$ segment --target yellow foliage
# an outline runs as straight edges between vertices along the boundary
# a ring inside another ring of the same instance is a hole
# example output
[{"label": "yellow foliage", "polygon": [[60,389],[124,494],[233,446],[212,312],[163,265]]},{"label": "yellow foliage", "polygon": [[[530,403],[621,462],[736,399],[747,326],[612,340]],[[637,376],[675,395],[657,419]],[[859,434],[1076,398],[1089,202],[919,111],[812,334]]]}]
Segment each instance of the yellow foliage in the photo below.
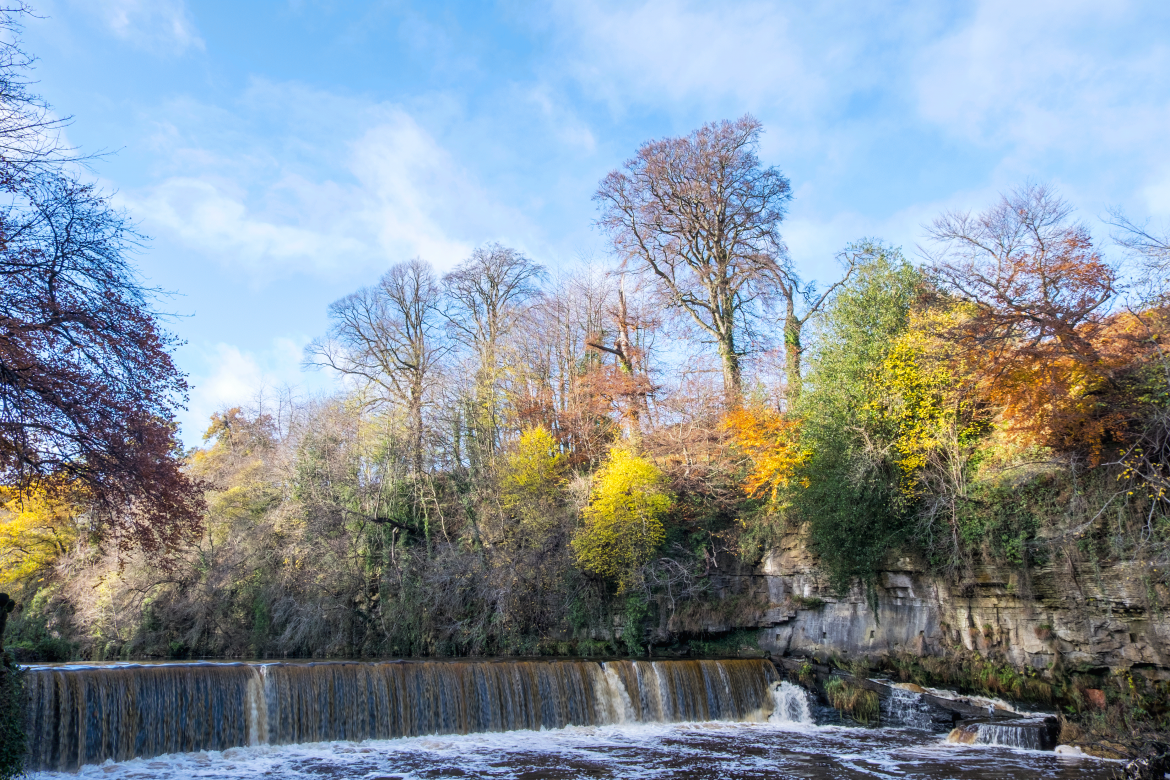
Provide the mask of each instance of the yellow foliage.
[{"label": "yellow foliage", "polygon": [[793,480],[797,468],[810,454],[799,447],[800,423],[780,413],[764,409],[751,410],[746,408],[738,408],[728,413],[724,421],[724,427],[732,436],[735,443],[752,461],[752,469],[743,483],[745,491],[754,498],[766,497],[775,508],[781,503],[782,492]]},{"label": "yellow foliage", "polygon": [[892,344],[874,382],[886,392],[879,393],[881,409],[872,410],[886,417],[896,428],[895,447],[902,476],[902,492],[912,498],[920,489],[920,475],[933,453],[953,452],[967,448],[979,435],[987,430],[987,422],[979,414],[971,392],[972,373],[962,360],[950,354],[949,346],[937,334],[944,332],[967,314],[962,306],[947,309],[931,309],[913,313],[909,329]]},{"label": "yellow foliage", "polygon": [[522,432],[517,449],[504,460],[500,491],[501,506],[526,533],[524,541],[536,546],[542,545],[556,519],[555,504],[558,491],[563,481],[565,457],[557,451],[556,441],[548,430],[539,426]]},{"label": "yellow foliage", "polygon": [[561,483],[565,457],[557,452],[556,443],[550,432],[539,426],[524,431],[521,435],[517,449],[506,459],[501,489],[501,499],[505,509],[510,511],[526,501],[551,495]]},{"label": "yellow foliage", "polygon": [[594,476],[589,502],[583,512],[585,524],[571,543],[581,565],[588,571],[617,580],[620,594],[633,584],[637,569],[650,558],[666,537],[662,519],[671,508],[673,497],[665,486],[665,478],[660,469],[650,461],[621,446],[610,449],[607,460]]},{"label": "yellow foliage", "polygon": [[49,566],[66,551],[79,535],[77,519],[80,511],[76,504],[40,491],[22,496],[12,488],[0,488],[0,581],[0,587],[27,579],[40,570]]}]

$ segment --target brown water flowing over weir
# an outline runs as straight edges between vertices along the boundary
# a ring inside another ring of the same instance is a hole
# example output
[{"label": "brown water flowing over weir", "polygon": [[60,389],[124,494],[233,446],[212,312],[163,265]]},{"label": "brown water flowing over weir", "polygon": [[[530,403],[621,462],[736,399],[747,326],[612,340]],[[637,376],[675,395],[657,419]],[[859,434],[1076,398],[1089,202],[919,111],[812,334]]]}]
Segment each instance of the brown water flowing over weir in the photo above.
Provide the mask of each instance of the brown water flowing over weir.
[{"label": "brown water flowing over weir", "polygon": [[31,770],[68,770],[89,763],[249,745],[392,738],[433,734],[484,732],[644,722],[766,719],[773,708],[771,686],[779,679],[771,663],[764,660],[706,660],[702,661],[441,661],[280,663],[180,663],[156,665],[33,667],[27,676]]}]

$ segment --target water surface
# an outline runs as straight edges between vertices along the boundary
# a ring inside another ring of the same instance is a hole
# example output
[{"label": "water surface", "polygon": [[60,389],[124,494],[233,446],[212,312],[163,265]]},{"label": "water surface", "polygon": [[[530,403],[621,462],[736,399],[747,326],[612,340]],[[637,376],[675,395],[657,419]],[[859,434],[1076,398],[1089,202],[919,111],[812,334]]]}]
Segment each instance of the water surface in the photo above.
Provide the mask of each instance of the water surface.
[{"label": "water surface", "polygon": [[240,780],[247,778],[410,780],[425,778],[490,778],[494,780],[550,780],[632,778],[639,780],[719,780],[795,778],[922,779],[929,778],[1103,780],[1111,776],[1112,762],[1061,757],[1051,753],[982,746],[949,745],[942,736],[909,729],[863,729],[763,723],[708,722],[704,723],[608,726],[295,745],[250,747],[83,766],[79,773],[38,773],[35,780],[82,778],[185,780]]}]

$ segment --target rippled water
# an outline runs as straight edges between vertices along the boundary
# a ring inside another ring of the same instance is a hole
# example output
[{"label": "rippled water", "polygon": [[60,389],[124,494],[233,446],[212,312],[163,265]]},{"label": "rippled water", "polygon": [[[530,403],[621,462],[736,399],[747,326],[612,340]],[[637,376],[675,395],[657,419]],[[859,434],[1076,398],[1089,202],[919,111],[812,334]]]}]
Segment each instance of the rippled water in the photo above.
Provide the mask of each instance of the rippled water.
[{"label": "rippled water", "polygon": [[1048,778],[1096,780],[1110,777],[1113,764],[1093,759],[1061,758],[1053,754],[993,747],[970,747],[947,744],[942,736],[904,729],[867,729],[717,722],[670,725],[611,726],[383,740],[252,747],[84,766],[78,774],[38,773],[33,778],[155,778],[159,780],[271,778],[361,778],[365,780],[432,778],[491,778],[501,780],[632,778],[642,779],[833,778]]}]

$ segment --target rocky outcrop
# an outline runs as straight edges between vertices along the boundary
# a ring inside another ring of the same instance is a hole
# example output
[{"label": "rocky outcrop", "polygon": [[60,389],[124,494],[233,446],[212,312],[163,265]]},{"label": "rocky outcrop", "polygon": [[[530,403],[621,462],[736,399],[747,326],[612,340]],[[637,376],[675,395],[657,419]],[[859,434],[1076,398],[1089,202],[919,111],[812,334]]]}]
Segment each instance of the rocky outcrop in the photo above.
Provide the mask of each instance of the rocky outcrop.
[{"label": "rocky outcrop", "polygon": [[979,654],[1003,657],[1020,667],[1047,668],[1058,659],[1069,668],[1126,669],[1156,679],[1170,679],[1170,595],[1163,586],[1151,586],[1141,565],[1120,560],[1078,565],[1068,558],[1028,569],[977,567],[956,582],[930,574],[924,565],[910,558],[892,558],[877,579],[876,614],[860,586],[842,598],[831,591],[826,576],[796,534],[791,534],[752,571],[728,572],[715,579],[716,588],[724,598],[752,595],[765,607],[729,620],[726,626],[705,626],[707,630],[758,628],[760,648],[776,656],[833,653],[850,656],[907,652],[918,655],[936,655],[959,644]]}]

